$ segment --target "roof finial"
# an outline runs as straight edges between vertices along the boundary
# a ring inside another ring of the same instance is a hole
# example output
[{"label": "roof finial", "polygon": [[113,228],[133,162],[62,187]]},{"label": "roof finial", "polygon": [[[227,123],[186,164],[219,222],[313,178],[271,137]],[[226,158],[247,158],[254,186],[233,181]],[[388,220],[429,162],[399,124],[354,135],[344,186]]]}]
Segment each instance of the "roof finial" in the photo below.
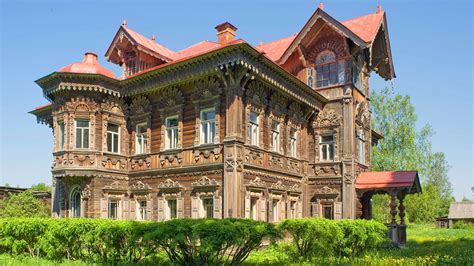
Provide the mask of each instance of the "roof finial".
[{"label": "roof finial", "polygon": [[324,3],[322,2],[320,2],[318,8],[322,10],[324,10]]},{"label": "roof finial", "polygon": [[127,24],[126,20],[123,20],[122,25],[123,27],[127,27]]},{"label": "roof finial", "polygon": [[152,41],[156,41],[156,39],[155,35],[152,35],[152,39],[151,37]]},{"label": "roof finial", "polygon": [[379,4],[378,3],[377,10],[377,14],[381,12],[382,10],[382,6]]}]

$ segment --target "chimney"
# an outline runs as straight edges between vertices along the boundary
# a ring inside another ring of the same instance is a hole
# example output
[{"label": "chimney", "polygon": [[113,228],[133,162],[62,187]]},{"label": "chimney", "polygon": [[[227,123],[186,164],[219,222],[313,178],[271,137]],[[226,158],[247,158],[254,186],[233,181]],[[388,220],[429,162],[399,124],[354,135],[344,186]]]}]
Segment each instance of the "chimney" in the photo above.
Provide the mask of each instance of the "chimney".
[{"label": "chimney", "polygon": [[218,25],[214,28],[217,30],[217,39],[219,44],[226,44],[235,40],[235,33],[237,29],[237,28],[228,22],[224,22],[224,23]]},{"label": "chimney", "polygon": [[324,10],[324,3],[322,2],[320,2],[318,8],[322,10]]},{"label": "chimney", "polygon": [[378,4],[377,9],[377,13],[376,11],[377,14],[381,12],[382,10],[382,8],[380,4]]},{"label": "chimney", "polygon": [[84,63],[92,65],[97,65],[98,63],[98,59],[97,54],[96,54],[92,52],[86,52],[84,57],[83,62]]}]

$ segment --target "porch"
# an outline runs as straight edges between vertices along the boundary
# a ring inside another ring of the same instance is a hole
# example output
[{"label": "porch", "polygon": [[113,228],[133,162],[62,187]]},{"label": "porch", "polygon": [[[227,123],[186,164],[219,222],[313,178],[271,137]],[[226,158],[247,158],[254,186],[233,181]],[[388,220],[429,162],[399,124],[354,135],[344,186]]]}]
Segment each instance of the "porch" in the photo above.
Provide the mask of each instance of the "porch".
[{"label": "porch", "polygon": [[[390,203],[388,207],[390,208],[391,220],[387,225],[389,229],[388,236],[396,246],[402,246],[406,244],[407,235],[406,235],[405,212],[404,200],[406,195],[410,194],[421,193],[421,188],[418,173],[417,171],[384,171],[382,172],[365,172],[360,174],[357,179],[355,185],[358,199],[361,205],[358,209],[358,218],[367,219],[372,219],[372,196],[376,194],[388,194],[390,197]],[[399,217],[399,223],[397,220],[397,213]]]}]

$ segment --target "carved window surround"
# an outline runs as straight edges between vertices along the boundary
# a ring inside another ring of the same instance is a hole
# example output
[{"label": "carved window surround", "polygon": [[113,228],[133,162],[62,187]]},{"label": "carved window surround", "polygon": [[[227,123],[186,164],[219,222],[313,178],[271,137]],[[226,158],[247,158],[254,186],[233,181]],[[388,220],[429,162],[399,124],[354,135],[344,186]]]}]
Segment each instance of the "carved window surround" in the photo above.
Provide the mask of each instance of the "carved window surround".
[{"label": "carved window surround", "polygon": [[221,218],[221,208],[220,203],[222,199],[219,192],[219,188],[220,184],[214,179],[210,179],[204,175],[198,180],[192,183],[191,204],[191,218],[206,218],[204,214],[204,209],[202,205],[203,203],[203,199],[207,199],[211,198],[213,201],[213,211],[212,218]]},{"label": "carved window surround", "polygon": [[176,218],[184,218],[184,188],[178,181],[174,181],[168,178],[159,185],[158,200],[158,220],[162,220],[169,219],[170,214],[165,212],[170,211],[168,207],[168,200],[176,200]]},{"label": "carved window surround", "polygon": [[260,82],[255,81],[248,84],[245,93],[245,118],[243,122],[245,125],[245,135],[244,133],[245,144],[250,145],[250,135],[249,137],[250,129],[250,113],[253,112],[258,115],[259,130],[258,143],[258,147],[263,147],[263,131],[265,126],[264,124],[267,120],[265,116],[265,110],[267,103],[267,88]]},{"label": "carved window surround", "polygon": [[334,161],[339,161],[339,152],[340,132],[341,128],[342,118],[335,110],[326,109],[319,113],[316,120],[313,124],[313,128],[315,129],[315,148],[317,149],[315,152],[316,156],[315,157],[315,162],[323,162],[320,159],[320,136],[329,135],[334,135]]},{"label": "carved window surround", "polygon": [[[292,158],[298,159],[301,157],[302,143],[303,143],[302,138],[301,130],[303,125],[305,121],[304,116],[301,105],[295,102],[290,104],[288,109],[288,113],[286,121],[286,138],[284,143],[286,143],[286,156]],[[291,152],[291,145],[290,141],[291,129],[296,130],[296,157],[292,157]]]},{"label": "carved window surround", "polygon": [[201,143],[200,129],[201,121],[201,110],[210,108],[214,108],[215,112],[215,132],[214,143],[220,143],[221,138],[219,133],[220,129],[221,115],[221,99],[222,89],[220,83],[214,77],[209,77],[209,78],[198,81],[194,87],[194,91],[191,97],[195,107],[195,136],[194,145],[197,146],[203,145]]},{"label": "carved window surround", "polygon": [[82,150],[76,148],[76,125],[75,121],[79,119],[89,120],[89,148],[84,150],[93,151],[97,150],[95,141],[96,131],[96,114],[97,104],[89,99],[82,98],[78,98],[66,103],[66,107],[68,111],[69,119],[69,135],[68,139],[69,143],[69,147],[76,150]]},{"label": "carved window surround", "polygon": [[211,155],[211,152],[213,155],[215,160],[219,160],[218,159],[221,153],[222,148],[220,144],[215,143],[213,144],[207,144],[196,146],[193,149],[193,155],[196,162],[198,162],[200,158],[200,155],[203,154],[204,158],[208,159]]},{"label": "carved window surround", "polygon": [[285,119],[287,114],[288,104],[288,99],[277,92],[274,92],[270,98],[268,110],[268,114],[267,125],[269,125],[270,132],[269,133],[270,138],[268,150],[273,152],[272,132],[271,127],[273,121],[277,121],[280,126],[279,131],[280,145],[278,153],[283,154],[284,152],[285,141],[284,133],[286,128]]}]

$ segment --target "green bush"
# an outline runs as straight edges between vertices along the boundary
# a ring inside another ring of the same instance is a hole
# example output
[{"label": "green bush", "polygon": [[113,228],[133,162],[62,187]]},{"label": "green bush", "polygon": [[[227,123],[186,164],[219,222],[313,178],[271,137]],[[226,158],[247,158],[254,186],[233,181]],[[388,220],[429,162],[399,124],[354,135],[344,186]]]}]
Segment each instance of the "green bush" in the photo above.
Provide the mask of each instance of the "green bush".
[{"label": "green bush", "polygon": [[304,218],[302,219],[294,219],[286,220],[279,224],[278,229],[284,234],[289,234],[300,258],[304,260],[309,260],[316,257],[335,256],[351,256],[359,254],[368,249],[373,248],[386,241],[385,233],[387,229],[384,225],[376,221],[356,220],[336,220],[338,221],[316,218]]},{"label": "green bush", "polygon": [[251,251],[257,248],[261,243],[264,238],[272,238],[276,236],[276,231],[273,225],[265,222],[242,219],[225,219],[221,220],[211,219],[177,219],[162,223],[156,226],[154,231],[146,233],[144,237],[145,241],[151,242],[163,249],[171,262],[183,265],[235,264],[240,263],[246,259]]},{"label": "green bush", "polygon": [[39,242],[47,229],[48,221],[50,220],[38,218],[11,218],[7,219],[0,219],[0,252],[16,255],[27,253],[31,256],[40,256],[40,246]]},{"label": "green bush", "polygon": [[474,226],[473,226],[469,224],[467,224],[463,221],[457,221],[452,225],[452,229],[474,229]]}]

